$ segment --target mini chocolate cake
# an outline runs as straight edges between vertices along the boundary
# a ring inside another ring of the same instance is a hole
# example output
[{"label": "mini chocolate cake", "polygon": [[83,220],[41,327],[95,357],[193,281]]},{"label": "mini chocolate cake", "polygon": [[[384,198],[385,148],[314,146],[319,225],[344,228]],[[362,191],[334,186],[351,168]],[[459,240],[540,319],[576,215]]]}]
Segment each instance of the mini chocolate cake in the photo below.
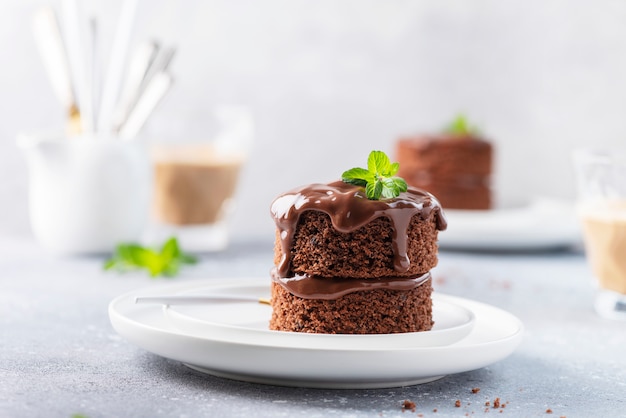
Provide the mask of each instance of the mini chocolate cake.
[{"label": "mini chocolate cake", "polygon": [[437,263],[437,232],[446,228],[446,221],[436,197],[420,189],[410,188],[395,198],[380,200],[368,200],[362,187],[338,181],[330,184],[313,184],[295,189],[276,198],[270,210],[277,226],[271,300],[273,311],[269,327],[273,330],[320,333],[363,334],[397,333],[430,330],[432,326],[432,287],[430,271]]},{"label": "mini chocolate cake", "polygon": [[446,209],[461,209],[484,210],[492,208],[491,178],[492,170],[493,148],[490,142],[471,134],[458,134],[446,133],[437,135],[426,135],[403,138],[396,142],[396,158],[400,165],[398,175],[404,178],[409,185],[421,188],[435,195]]}]

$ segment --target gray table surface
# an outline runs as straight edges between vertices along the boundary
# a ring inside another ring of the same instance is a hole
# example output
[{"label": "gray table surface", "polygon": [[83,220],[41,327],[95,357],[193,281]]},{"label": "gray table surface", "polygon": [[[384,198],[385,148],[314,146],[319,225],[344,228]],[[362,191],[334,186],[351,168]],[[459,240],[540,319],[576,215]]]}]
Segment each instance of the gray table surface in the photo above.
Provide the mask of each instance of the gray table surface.
[{"label": "gray table surface", "polygon": [[[282,387],[247,383],[204,375],[177,362],[160,357],[135,346],[118,336],[108,320],[107,305],[115,296],[138,288],[162,284],[164,279],[154,280],[140,274],[120,275],[101,272],[100,258],[56,258],[43,252],[31,239],[0,237],[0,383],[0,417],[70,417],[76,413],[91,417],[202,417],[206,416],[335,417],[485,416],[626,417],[626,323],[602,319],[592,309],[593,287],[584,255],[581,251],[515,254],[440,252],[440,263],[433,273],[437,291],[482,301],[508,310],[524,322],[526,329],[522,344],[510,357],[483,369],[448,376],[431,383],[401,388],[368,390],[328,390]],[[235,278],[267,276],[272,263],[272,242],[234,242],[226,252],[204,255],[201,263],[172,280],[183,281],[204,278]],[[402,411],[403,400],[415,401],[416,411]],[[486,408],[484,404],[499,398],[506,408]],[[475,395],[470,389],[480,387]]]}]

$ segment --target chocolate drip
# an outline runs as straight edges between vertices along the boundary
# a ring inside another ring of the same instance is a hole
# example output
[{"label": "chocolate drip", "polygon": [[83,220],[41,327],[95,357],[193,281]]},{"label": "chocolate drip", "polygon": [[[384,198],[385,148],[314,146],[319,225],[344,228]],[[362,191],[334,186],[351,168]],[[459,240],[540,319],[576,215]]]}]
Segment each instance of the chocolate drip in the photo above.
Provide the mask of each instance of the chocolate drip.
[{"label": "chocolate drip", "polygon": [[424,274],[413,278],[396,277],[373,279],[361,279],[321,278],[306,276],[298,276],[290,278],[285,278],[279,277],[276,269],[272,269],[271,275],[274,282],[280,285],[293,295],[305,299],[315,299],[332,300],[337,299],[349,293],[379,289],[386,289],[400,291],[408,291],[414,289],[429,280],[431,276],[430,272]]},{"label": "chocolate drip", "polygon": [[289,274],[291,261],[291,250],[296,227],[301,213],[310,210],[321,211],[329,216],[336,231],[347,233],[352,232],[379,217],[384,216],[390,220],[393,229],[392,244],[394,255],[394,269],[399,272],[407,272],[411,264],[407,254],[408,240],[407,231],[412,218],[417,215],[424,220],[428,220],[434,215],[437,230],[446,230],[447,224],[439,203],[435,197],[420,189],[410,187],[407,191],[396,198],[384,200],[368,200],[362,187],[351,185],[340,181],[327,184],[314,184],[300,187],[284,194],[275,199],[271,206],[271,212],[280,233],[282,257],[277,268],[278,277],[285,277]]}]

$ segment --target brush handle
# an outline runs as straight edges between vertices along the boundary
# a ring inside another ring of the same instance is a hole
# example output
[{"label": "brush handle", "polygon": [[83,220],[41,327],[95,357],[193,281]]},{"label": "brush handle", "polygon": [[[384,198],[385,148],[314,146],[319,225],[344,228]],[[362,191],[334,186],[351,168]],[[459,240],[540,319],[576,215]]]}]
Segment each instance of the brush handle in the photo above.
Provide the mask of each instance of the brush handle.
[{"label": "brush handle", "polygon": [[120,90],[123,73],[125,67],[137,9],[138,0],[124,0],[120,17],[118,21],[110,61],[105,78],[102,92],[102,96],[97,123],[100,132],[109,132],[113,130],[112,122],[113,114]]},{"label": "brush handle", "polygon": [[121,127],[128,118],[132,109],[139,99],[142,92],[142,86],[146,76],[155,59],[158,54],[160,47],[157,42],[147,42],[140,45],[134,52],[129,62],[129,66],[125,82],[120,95],[120,99],[116,108],[113,120],[114,130],[119,131]]},{"label": "brush handle", "polygon": [[173,83],[173,79],[168,73],[160,73],[155,75],[139,99],[128,118],[119,131],[119,135],[122,139],[127,140],[135,138],[151,114],[170,88]]},{"label": "brush handle", "polygon": [[69,114],[72,108],[77,107],[74,95],[67,55],[66,49],[61,36],[59,21],[53,9],[49,7],[44,7],[35,13],[33,21],[33,29],[35,41],[38,47],[44,66],[49,78],[54,92],[57,97]]}]

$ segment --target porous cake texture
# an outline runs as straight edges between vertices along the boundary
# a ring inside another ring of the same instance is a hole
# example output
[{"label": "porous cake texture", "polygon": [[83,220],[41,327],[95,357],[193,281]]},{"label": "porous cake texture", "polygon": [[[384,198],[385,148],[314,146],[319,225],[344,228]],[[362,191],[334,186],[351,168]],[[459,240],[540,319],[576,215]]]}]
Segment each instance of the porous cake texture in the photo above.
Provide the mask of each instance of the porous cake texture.
[{"label": "porous cake texture", "polygon": [[[407,256],[411,262],[407,271],[401,272],[396,270],[394,266],[393,230],[390,220],[384,217],[377,218],[353,232],[345,233],[334,230],[329,215],[318,211],[307,211],[301,215],[296,230],[291,251],[291,274],[296,275],[305,275],[321,277],[361,278],[408,277],[419,275],[429,271],[437,265],[437,237],[438,233],[435,218],[423,220],[416,215],[411,221],[407,233]],[[274,263],[278,265],[283,255],[279,230],[277,232]]]},{"label": "porous cake texture", "polygon": [[273,314],[270,321],[270,329],[285,331],[338,334],[380,334],[413,332],[430,330],[433,325],[432,316],[431,279],[411,290],[403,291],[380,289],[350,293],[335,300],[305,299],[294,296],[277,282],[272,282],[272,296]]}]

